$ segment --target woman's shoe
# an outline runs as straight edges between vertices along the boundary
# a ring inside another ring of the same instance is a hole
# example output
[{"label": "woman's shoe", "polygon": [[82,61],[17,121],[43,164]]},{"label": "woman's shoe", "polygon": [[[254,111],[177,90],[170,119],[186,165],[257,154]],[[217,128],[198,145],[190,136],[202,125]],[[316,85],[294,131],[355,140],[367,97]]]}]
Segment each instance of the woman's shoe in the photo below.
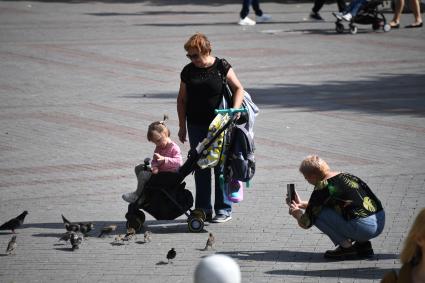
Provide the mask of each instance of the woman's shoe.
[{"label": "woman's shoe", "polygon": [[391,21],[389,24],[392,30],[393,29],[398,29],[400,26],[400,24],[394,21]]},{"label": "woman's shoe", "polygon": [[406,28],[421,28],[423,26],[423,22],[422,22],[418,24],[411,24],[404,27]]}]

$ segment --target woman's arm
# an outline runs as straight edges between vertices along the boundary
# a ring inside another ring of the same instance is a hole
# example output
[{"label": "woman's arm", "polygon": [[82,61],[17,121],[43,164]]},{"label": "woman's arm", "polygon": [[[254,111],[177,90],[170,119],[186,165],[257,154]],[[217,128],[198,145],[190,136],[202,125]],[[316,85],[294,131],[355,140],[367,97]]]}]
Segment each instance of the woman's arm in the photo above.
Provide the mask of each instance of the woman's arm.
[{"label": "woman's arm", "polygon": [[244,90],[241,84],[232,68],[230,68],[227,74],[226,78],[229,85],[233,93],[233,108],[240,108],[242,104],[244,96]]},{"label": "woman's arm", "polygon": [[186,112],[187,96],[186,85],[182,80],[180,83],[179,93],[177,99],[177,110],[179,122],[179,128],[178,135],[179,139],[183,144],[186,140],[186,136],[187,132],[186,127]]}]

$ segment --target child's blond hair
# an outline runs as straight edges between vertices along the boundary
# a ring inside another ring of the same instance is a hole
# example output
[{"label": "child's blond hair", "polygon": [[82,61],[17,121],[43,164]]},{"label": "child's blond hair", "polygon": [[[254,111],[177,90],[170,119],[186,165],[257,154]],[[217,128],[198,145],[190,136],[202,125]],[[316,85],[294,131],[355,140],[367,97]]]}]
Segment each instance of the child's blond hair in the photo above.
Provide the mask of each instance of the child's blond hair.
[{"label": "child's blond hair", "polygon": [[168,120],[168,116],[166,115],[165,114],[162,121],[156,121],[150,124],[148,128],[147,137],[148,141],[152,141],[155,132],[162,134],[164,131],[166,135],[168,137],[170,137],[170,131],[167,126],[166,127],[165,121]]},{"label": "child's blond hair", "polygon": [[302,162],[299,168],[299,171],[304,175],[315,175],[321,177],[325,177],[326,173],[330,171],[330,169],[327,163],[317,155],[308,155]]},{"label": "child's blond hair", "polygon": [[421,260],[423,256],[421,249],[416,242],[418,237],[425,238],[425,208],[422,208],[415,220],[412,226],[406,239],[405,240],[404,247],[400,255],[400,260],[402,264],[410,263],[413,259],[417,260]]}]

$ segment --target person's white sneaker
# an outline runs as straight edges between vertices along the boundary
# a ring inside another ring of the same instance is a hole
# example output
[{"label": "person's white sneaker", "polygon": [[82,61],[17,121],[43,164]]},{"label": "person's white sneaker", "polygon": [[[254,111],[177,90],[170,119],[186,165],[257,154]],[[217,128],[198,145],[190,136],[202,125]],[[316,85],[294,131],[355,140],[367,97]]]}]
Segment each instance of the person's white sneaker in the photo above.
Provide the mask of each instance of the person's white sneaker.
[{"label": "person's white sneaker", "polygon": [[342,20],[343,19],[342,16],[343,18],[343,13],[339,12],[334,12],[332,13],[337,19]]},{"label": "person's white sneaker", "polygon": [[351,13],[348,13],[344,15],[343,14],[342,19],[348,22],[351,21],[352,17],[353,18]]},{"label": "person's white sneaker", "polygon": [[238,23],[239,25],[246,26],[252,26],[256,24],[256,22],[248,17],[243,18],[245,19],[240,19]]},{"label": "person's white sneaker", "polygon": [[122,195],[123,200],[127,201],[125,202],[134,203],[136,201],[138,197],[136,193],[134,192],[128,192],[130,193],[126,193]]},{"label": "person's white sneaker", "polygon": [[264,14],[263,12],[262,16],[256,16],[256,22],[267,22],[271,20],[272,18],[272,16],[268,14]]}]

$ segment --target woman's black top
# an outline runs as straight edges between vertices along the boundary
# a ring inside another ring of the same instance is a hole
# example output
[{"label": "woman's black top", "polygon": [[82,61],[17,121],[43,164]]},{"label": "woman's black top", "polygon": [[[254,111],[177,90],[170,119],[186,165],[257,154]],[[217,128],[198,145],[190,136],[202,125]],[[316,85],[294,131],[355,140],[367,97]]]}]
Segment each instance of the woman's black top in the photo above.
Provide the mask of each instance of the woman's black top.
[{"label": "woman's black top", "polygon": [[[225,59],[220,59],[216,57],[212,66],[205,68],[198,68],[191,62],[184,67],[181,73],[181,79],[186,85],[187,95],[186,116],[188,124],[196,125],[207,126],[211,123],[215,116],[214,110],[218,108],[222,100],[223,94],[223,82],[219,70],[225,73],[222,75],[226,76],[231,66]],[[221,60],[222,64],[222,67],[219,66]]]}]

